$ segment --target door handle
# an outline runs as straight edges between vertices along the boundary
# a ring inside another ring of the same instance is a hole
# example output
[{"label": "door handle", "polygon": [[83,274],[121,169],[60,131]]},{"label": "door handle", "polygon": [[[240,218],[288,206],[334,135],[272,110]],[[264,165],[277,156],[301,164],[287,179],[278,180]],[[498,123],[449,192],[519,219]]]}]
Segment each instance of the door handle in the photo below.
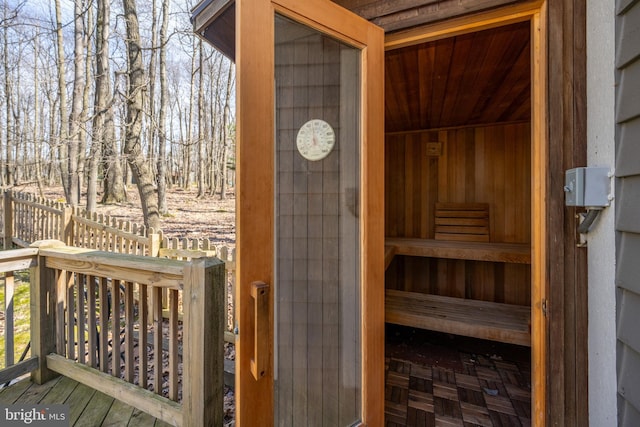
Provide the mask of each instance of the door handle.
[{"label": "door handle", "polygon": [[258,380],[266,375],[267,363],[269,352],[269,285],[263,282],[257,281],[251,283],[251,295],[254,301],[254,352],[250,367],[253,377]]}]

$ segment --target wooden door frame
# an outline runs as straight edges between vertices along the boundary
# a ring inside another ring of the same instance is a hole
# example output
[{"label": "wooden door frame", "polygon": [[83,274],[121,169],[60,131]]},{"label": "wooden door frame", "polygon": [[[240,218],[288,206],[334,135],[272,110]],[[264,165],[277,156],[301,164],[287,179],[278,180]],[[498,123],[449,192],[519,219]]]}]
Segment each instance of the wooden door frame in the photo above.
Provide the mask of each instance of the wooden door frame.
[{"label": "wooden door frame", "polygon": [[[366,90],[372,83],[384,81],[384,65],[383,30],[349,11],[327,0],[236,0],[237,134],[237,258],[236,313],[240,328],[236,343],[236,398],[250,389],[251,402],[236,400],[236,425],[271,425],[274,419],[273,347],[275,318],[273,292],[269,292],[267,340],[271,343],[264,363],[265,375],[256,381],[250,374],[255,343],[254,306],[249,290],[253,281],[274,284],[275,211],[274,206],[275,128],[274,51],[272,47],[265,48],[265,40],[271,43],[274,39],[274,16],[277,12],[354,46],[362,48],[361,93],[362,119],[361,129],[361,181],[363,190],[360,198],[361,230],[361,281],[363,285],[361,299],[363,317],[362,332],[362,414],[364,424],[376,426],[384,423],[384,193],[378,190],[384,186],[384,110],[382,85]],[[341,28],[339,32],[333,29],[337,26]]]},{"label": "wooden door frame", "polygon": [[549,171],[548,140],[549,135],[547,94],[548,88],[547,65],[548,52],[547,29],[547,1],[536,1],[508,6],[487,12],[455,18],[387,35],[385,39],[385,50],[390,50],[467,33],[474,32],[518,22],[529,21],[531,25],[531,104],[532,109],[531,128],[531,165],[532,175],[531,184],[532,212],[531,242],[532,250],[531,279],[531,334],[532,338],[531,355],[532,377],[532,425],[543,426],[547,423],[548,353],[547,295],[549,290],[548,273],[550,269],[547,250],[548,210],[547,196]]}]

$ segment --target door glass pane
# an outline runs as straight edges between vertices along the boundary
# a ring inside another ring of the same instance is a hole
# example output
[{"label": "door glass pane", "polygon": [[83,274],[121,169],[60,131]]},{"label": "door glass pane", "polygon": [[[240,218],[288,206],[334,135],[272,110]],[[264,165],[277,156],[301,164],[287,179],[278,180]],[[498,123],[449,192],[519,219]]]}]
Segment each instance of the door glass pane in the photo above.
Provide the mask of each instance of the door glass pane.
[{"label": "door glass pane", "polygon": [[275,301],[275,424],[282,426],[345,426],[357,423],[361,417],[361,350],[359,193],[360,189],[360,51],[312,29],[277,15],[275,19],[276,150]]}]

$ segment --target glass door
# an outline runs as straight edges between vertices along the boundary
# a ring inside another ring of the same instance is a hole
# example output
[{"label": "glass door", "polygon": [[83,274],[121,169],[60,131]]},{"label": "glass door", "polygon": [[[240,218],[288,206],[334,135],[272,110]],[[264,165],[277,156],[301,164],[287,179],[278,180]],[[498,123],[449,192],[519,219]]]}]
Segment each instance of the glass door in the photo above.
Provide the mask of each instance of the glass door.
[{"label": "glass door", "polygon": [[360,50],[283,16],[275,15],[275,97],[276,101],[275,176],[275,279],[274,283],[275,323],[274,376],[276,425],[352,425],[361,419],[361,382],[360,235],[359,213],[360,171],[359,103],[360,99]]},{"label": "glass door", "polygon": [[321,426],[382,425],[384,401],[383,155],[383,31],[327,0],[298,1],[252,1],[236,2],[238,93],[238,325],[236,398],[237,422],[241,425]]}]

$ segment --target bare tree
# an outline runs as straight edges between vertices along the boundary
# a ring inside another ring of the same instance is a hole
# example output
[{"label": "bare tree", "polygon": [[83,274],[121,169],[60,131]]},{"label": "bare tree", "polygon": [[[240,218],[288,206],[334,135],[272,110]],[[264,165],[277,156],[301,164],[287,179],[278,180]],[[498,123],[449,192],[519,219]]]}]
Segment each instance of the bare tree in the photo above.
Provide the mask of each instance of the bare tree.
[{"label": "bare tree", "polygon": [[225,101],[222,125],[222,130],[221,147],[222,153],[220,165],[221,173],[221,184],[220,199],[222,200],[226,199],[227,185],[228,157],[229,149],[229,143],[230,137],[229,132],[231,125],[230,121],[231,109],[230,102],[232,86],[233,86],[233,68],[230,63],[229,65],[226,86]]},{"label": "bare tree", "polygon": [[8,3],[4,3],[3,12],[3,45],[4,49],[3,56],[3,63],[5,76],[4,80],[6,125],[5,136],[5,166],[0,174],[0,179],[3,184],[14,185],[14,180],[12,171],[13,165],[13,158],[12,154],[14,141],[13,118],[13,74],[10,67],[9,60],[9,26],[12,20],[15,16],[9,9]]},{"label": "bare tree", "polygon": [[168,211],[166,199],[166,112],[168,108],[167,69],[166,58],[167,54],[168,34],[169,0],[163,0],[162,7],[162,21],[160,33],[160,81],[161,101],[159,117],[159,141],[158,143],[157,182],[159,205],[159,210],[162,215]]},{"label": "bare tree", "polygon": [[33,51],[34,55],[33,80],[34,78],[34,110],[33,133],[34,154],[35,172],[35,179],[36,179],[40,196],[43,197],[42,172],[42,145],[39,131],[41,110],[40,108],[39,87],[39,77],[38,73],[39,69],[38,65],[39,43],[39,29],[36,27],[34,37],[34,47]]},{"label": "bare tree", "polygon": [[141,145],[143,94],[145,83],[139,25],[135,0],[122,0],[124,14],[126,23],[128,63],[127,111],[125,133],[124,150],[128,163],[135,178],[141,201],[144,220],[147,227],[158,228],[160,217],[158,207],[158,200],[152,173],[144,157]]},{"label": "bare tree", "polygon": [[107,114],[107,106],[110,89],[108,40],[109,30],[109,12],[110,6],[108,0],[98,0],[97,5],[96,28],[96,45],[95,43],[96,57],[95,90],[94,101],[93,133],[89,159],[89,173],[87,185],[87,204],[86,206],[88,211],[95,211],[97,203],[97,183],[99,171],[99,167],[101,163],[102,147],[105,135],[105,117]]},{"label": "bare tree", "polygon": [[60,0],[55,0],[56,26],[57,50],[58,91],[59,95],[59,118],[60,122],[59,131],[59,137],[57,145],[58,149],[58,156],[60,163],[60,169],[62,177],[62,183],[67,201],[71,201],[68,161],[69,151],[67,147],[69,123],[68,119],[67,106],[66,81],[65,77],[66,73],[64,50],[63,24],[62,24]]},{"label": "bare tree", "polygon": [[150,54],[148,70],[148,87],[145,92],[148,111],[147,115],[149,124],[147,127],[149,162],[152,171],[155,166],[153,163],[153,153],[155,153],[154,146],[158,132],[157,126],[155,122],[156,107],[155,104],[156,86],[157,52],[158,39],[157,30],[157,0],[152,0],[151,19],[151,25]]},{"label": "bare tree", "polygon": [[204,197],[206,191],[205,184],[206,154],[205,131],[204,84],[204,51],[202,41],[200,38],[198,41],[198,57],[199,61],[198,72],[198,96],[197,100],[198,112],[198,136],[197,143],[198,161],[197,165],[198,179],[198,190],[197,197]]},{"label": "bare tree", "polygon": [[76,207],[79,203],[79,194],[80,192],[78,170],[78,160],[81,134],[80,130],[82,125],[80,122],[83,106],[83,93],[85,82],[85,71],[83,61],[83,45],[84,25],[82,0],[74,0],[74,73],[72,103],[71,113],[69,121],[68,160],[68,175],[65,177],[68,181],[67,185],[68,189],[67,198],[67,202],[71,205]]},{"label": "bare tree", "polygon": [[94,30],[94,9],[92,6],[92,0],[87,6],[86,17],[86,30],[83,35],[83,50],[86,52],[84,65],[86,78],[83,89],[82,108],[80,119],[81,124],[79,142],[78,171],[78,180],[79,190],[81,191],[84,184],[85,171],[87,160],[86,153],[88,134],[87,130],[89,122],[89,109],[91,90],[91,83],[93,76],[92,71],[95,57],[92,48],[92,33]]}]

